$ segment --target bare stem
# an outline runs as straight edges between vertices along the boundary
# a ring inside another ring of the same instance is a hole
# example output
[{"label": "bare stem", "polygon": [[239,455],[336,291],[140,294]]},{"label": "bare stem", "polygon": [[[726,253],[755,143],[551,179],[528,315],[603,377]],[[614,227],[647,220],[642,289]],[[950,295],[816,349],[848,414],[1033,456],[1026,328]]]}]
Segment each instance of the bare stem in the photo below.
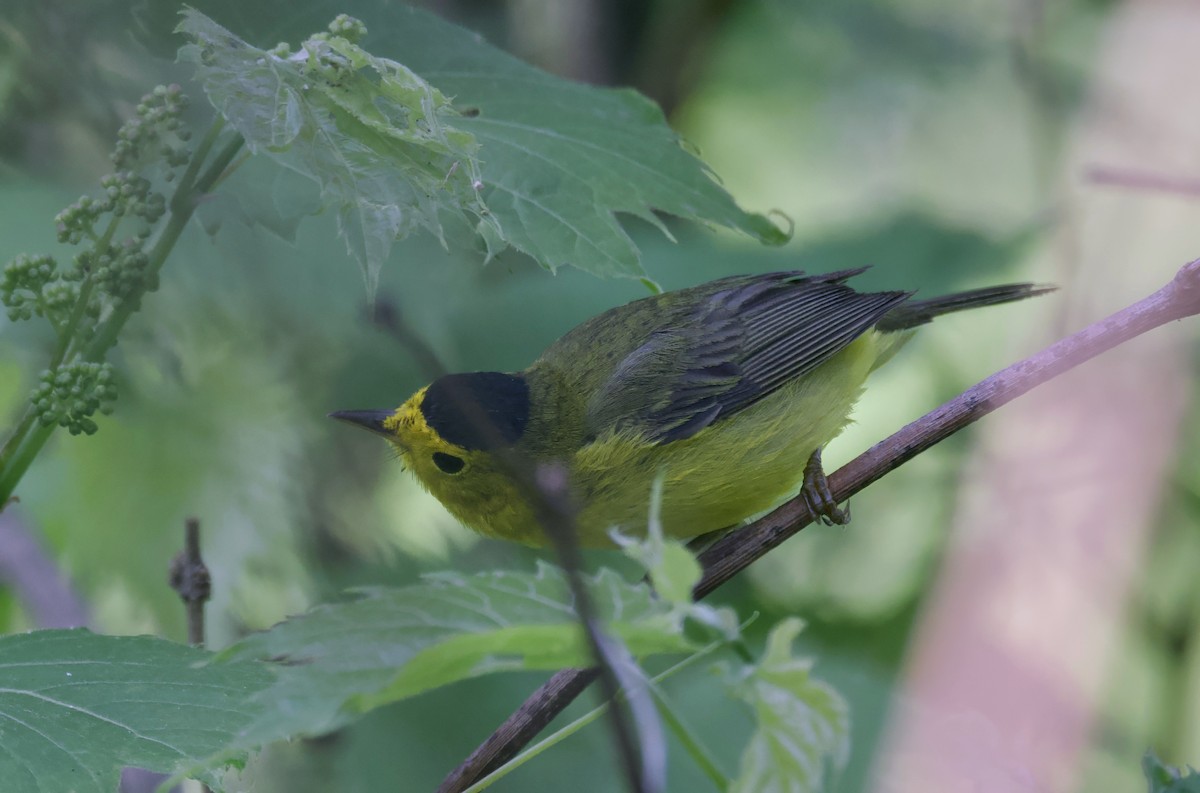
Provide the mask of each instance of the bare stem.
[{"label": "bare stem", "polygon": [[[210,573],[201,556],[199,539],[200,531],[199,519],[189,518],[185,523],[185,537],[184,550],[175,557],[169,569],[169,584],[179,595],[186,609],[189,643],[197,648],[205,645],[205,625],[204,606],[211,596],[211,578]],[[207,784],[202,784],[203,793],[213,793]]]},{"label": "bare stem", "polygon": [[172,562],[169,572],[170,587],[178,593],[185,606],[188,626],[188,642],[194,646],[201,647],[205,642],[204,604],[211,597],[211,576],[201,556],[199,541],[199,521],[195,518],[189,518],[185,524],[185,548]]},{"label": "bare stem", "polygon": [[[968,390],[874,446],[829,477],[829,486],[836,500],[843,501],[927,449],[1021,395],[1108,350],[1161,325],[1200,313],[1200,259],[1184,266],[1166,286],[1142,300],[985,379]],[[458,793],[515,755],[598,676],[595,669],[568,669],[557,672],[525,701],[501,726],[444,780],[437,793]],[[795,498],[761,519],[720,538],[699,555],[706,572],[694,591],[696,599],[703,598],[814,520],[802,498]]]}]

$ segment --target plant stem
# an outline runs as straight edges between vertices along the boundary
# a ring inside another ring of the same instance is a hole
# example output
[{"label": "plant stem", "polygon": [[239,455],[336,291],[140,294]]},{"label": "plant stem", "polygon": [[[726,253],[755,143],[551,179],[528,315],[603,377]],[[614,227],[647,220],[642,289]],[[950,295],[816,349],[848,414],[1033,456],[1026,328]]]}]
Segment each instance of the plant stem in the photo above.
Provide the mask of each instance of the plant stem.
[{"label": "plant stem", "polygon": [[[89,271],[85,275],[80,291],[66,326],[61,330],[57,347],[49,367],[51,371],[58,369],[67,358],[68,352],[75,341],[75,333],[86,311],[94,286],[93,274]],[[122,216],[114,214],[102,236],[93,244],[93,251],[97,254],[102,254],[107,250],[122,220]]]},{"label": "plant stem", "polygon": [[10,441],[16,449],[9,463],[0,473],[0,510],[7,503],[20,480],[42,447],[52,434],[57,425],[43,425],[37,422],[32,406],[29,411],[32,421],[21,425],[26,428],[22,438],[18,439],[15,435]]},{"label": "plant stem", "polygon": [[718,792],[723,793],[729,789],[730,780],[716,765],[712,759],[712,752],[708,750],[661,690],[653,683],[649,688],[658,706],[661,717],[702,772],[712,780]]},{"label": "plant stem", "polygon": [[173,215],[188,209],[183,197],[190,192],[199,171],[219,136],[225,124],[223,117],[217,116],[198,145],[195,153],[180,179],[175,192],[172,197],[169,207]]},{"label": "plant stem", "polygon": [[[597,707],[528,748],[464,790],[463,793],[479,793],[513,771],[605,715],[614,702],[605,702]],[[727,642],[713,642],[687,657],[650,679],[650,689],[654,690],[655,685],[683,670],[720,648],[726,646]]]},{"label": "plant stem", "polygon": [[[188,223],[200,197],[207,192],[211,186],[220,176],[244,144],[244,138],[237,134],[218,154],[208,169],[192,186],[182,181],[171,201],[171,217],[149,255],[148,271],[151,277],[156,276]],[[83,352],[82,357],[89,361],[100,361],[115,342],[124,325],[136,311],[138,300],[126,300],[117,308],[98,331],[94,339]],[[184,179],[192,172],[190,165]],[[202,143],[201,150],[207,150]]]},{"label": "plant stem", "polygon": [[[28,405],[22,418],[0,451],[0,480],[3,476],[3,472],[7,471],[8,467],[18,448],[32,428],[37,418],[37,414],[34,405]],[[0,497],[0,512],[4,509],[8,496]]]}]

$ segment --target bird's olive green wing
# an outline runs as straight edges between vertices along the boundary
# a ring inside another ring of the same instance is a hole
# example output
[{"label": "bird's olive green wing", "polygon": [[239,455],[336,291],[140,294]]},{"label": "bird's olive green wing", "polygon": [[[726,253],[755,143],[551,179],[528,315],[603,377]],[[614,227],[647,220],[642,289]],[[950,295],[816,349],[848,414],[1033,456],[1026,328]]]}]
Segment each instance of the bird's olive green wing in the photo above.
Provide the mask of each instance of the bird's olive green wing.
[{"label": "bird's olive green wing", "polygon": [[588,431],[593,437],[611,429],[634,429],[659,443],[687,439],[707,426],[750,405],[792,379],[807,374],[836,354],[910,296],[904,292],[860,293],[842,283],[861,269],[808,277],[796,272],[730,279],[715,284],[719,289],[700,298],[682,322],[653,332],[647,341],[627,355],[589,401],[587,416]]}]

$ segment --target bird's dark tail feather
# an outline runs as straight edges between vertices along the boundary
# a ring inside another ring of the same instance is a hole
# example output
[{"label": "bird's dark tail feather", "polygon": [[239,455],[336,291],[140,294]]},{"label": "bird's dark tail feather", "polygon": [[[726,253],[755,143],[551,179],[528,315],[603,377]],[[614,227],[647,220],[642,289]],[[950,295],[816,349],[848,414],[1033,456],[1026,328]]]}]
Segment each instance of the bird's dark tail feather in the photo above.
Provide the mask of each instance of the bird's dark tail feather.
[{"label": "bird's dark tail feather", "polygon": [[1026,283],[990,287],[956,293],[926,300],[917,300],[906,302],[889,311],[875,326],[878,331],[888,332],[906,330],[929,322],[938,316],[953,312],[1015,301],[1040,295],[1057,290],[1055,286]]}]

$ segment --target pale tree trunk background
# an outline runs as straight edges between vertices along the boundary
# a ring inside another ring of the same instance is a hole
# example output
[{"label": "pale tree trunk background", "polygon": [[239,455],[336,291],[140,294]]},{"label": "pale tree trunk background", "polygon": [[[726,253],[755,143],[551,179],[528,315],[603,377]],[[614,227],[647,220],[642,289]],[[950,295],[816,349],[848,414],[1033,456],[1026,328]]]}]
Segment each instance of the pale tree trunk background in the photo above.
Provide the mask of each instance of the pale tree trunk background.
[{"label": "pale tree trunk background", "polygon": [[[1177,323],[1129,343],[1032,393],[984,422],[976,455],[965,469],[953,539],[914,638],[874,778],[873,790],[884,792],[1143,790],[1136,754],[1116,761],[1103,719],[1116,708],[1145,708],[1150,719],[1162,718],[1161,697],[1180,697],[1194,715],[1200,695],[1193,648],[1191,670],[1173,692],[1126,678],[1129,648],[1135,639],[1129,618],[1140,582],[1139,576],[1180,440],[1185,409],[1193,392],[1188,342],[1198,335],[1193,323]],[[1195,254],[1200,230],[1200,196],[1094,183],[1086,175],[1097,166],[1194,181],[1200,174],[1200,4],[1191,0],[1147,0],[1128,3],[1110,17],[1082,115],[1068,140],[1058,198],[1058,228],[1046,252],[1063,287],[1058,328],[1043,330],[1043,340],[1071,331],[1153,291]],[[1200,756],[1200,737],[1194,728],[1173,740],[1183,756],[1163,758],[1178,764]],[[1135,740],[1121,751],[1146,749]]]}]

